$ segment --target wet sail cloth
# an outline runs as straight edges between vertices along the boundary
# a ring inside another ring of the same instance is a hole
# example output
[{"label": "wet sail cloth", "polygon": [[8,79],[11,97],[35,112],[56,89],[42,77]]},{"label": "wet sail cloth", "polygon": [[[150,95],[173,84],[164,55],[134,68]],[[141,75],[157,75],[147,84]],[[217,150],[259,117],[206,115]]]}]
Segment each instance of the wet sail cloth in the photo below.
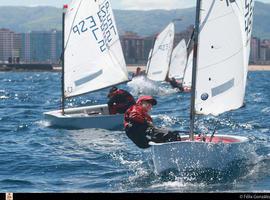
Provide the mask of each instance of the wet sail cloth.
[{"label": "wet sail cloth", "polygon": [[94,1],[84,0],[73,0],[70,4],[65,16],[64,61],[64,81],[65,97],[71,97],[105,88],[128,80],[128,74],[124,57],[111,5],[110,0],[98,0]]},{"label": "wet sail cloth", "polygon": [[197,72],[195,109],[198,114],[210,114],[217,115],[224,112],[240,108],[243,104],[245,92],[248,64],[248,59],[250,48],[250,41],[252,24],[254,1],[252,0],[241,1],[241,0],[228,1],[202,0],[200,28],[199,38]]},{"label": "wet sail cloth", "polygon": [[179,43],[174,49],[172,53],[170,66],[169,69],[169,78],[173,78],[173,77],[177,79],[181,79],[183,78],[186,65],[187,59],[187,48],[185,40],[184,39],[179,42]]}]

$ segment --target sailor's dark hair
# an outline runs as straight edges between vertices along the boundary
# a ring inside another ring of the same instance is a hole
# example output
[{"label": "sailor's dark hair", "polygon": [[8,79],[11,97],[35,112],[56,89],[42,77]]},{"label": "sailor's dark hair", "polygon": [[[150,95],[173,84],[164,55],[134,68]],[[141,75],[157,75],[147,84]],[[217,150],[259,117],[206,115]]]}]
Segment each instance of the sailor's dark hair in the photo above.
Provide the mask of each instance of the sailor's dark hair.
[{"label": "sailor's dark hair", "polygon": [[109,93],[111,93],[117,90],[118,88],[115,86],[113,86],[109,91]]}]

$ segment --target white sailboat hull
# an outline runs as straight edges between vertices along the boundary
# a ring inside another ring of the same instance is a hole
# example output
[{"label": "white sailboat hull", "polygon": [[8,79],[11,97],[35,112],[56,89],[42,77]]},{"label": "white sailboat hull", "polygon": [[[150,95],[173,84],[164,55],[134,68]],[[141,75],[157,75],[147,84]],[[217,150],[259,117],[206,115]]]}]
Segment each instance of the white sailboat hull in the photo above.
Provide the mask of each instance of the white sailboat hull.
[{"label": "white sailboat hull", "polygon": [[73,129],[96,128],[112,130],[123,130],[123,125],[124,115],[122,114],[110,115],[109,113],[107,104],[102,104],[104,105],[99,105],[83,107],[65,109],[65,115],[62,115],[62,110],[57,110],[44,113],[46,120],[51,124],[49,125],[55,127]]},{"label": "white sailboat hull", "polygon": [[217,140],[213,143],[200,141],[188,141],[188,136],[186,136],[180,141],[168,143],[156,143],[150,142],[154,165],[155,167],[155,172],[159,174],[160,173],[169,170],[176,170],[180,172],[192,169],[192,170],[203,169],[224,170],[233,162],[247,159],[248,157],[246,150],[248,142],[248,138],[244,137],[229,135],[219,135],[214,137],[221,140],[220,141],[224,139],[228,141],[230,140],[235,142],[227,142],[229,143],[220,142]]}]

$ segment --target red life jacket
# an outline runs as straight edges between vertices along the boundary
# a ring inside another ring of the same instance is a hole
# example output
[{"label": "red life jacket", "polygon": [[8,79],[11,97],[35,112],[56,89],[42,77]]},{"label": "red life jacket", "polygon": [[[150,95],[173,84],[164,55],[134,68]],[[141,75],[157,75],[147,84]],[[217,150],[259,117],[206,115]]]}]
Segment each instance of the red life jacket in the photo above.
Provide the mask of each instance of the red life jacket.
[{"label": "red life jacket", "polygon": [[131,107],[125,112],[124,119],[124,124],[125,128],[129,123],[132,123],[143,124],[147,122],[151,122],[153,121],[151,117],[144,108],[140,104],[136,104]]},{"label": "red life jacket", "polygon": [[111,98],[116,96],[119,95],[120,97],[120,95],[125,97],[126,102],[135,102],[135,101],[132,95],[126,91],[124,90],[119,89],[117,90],[112,93],[111,94]]}]

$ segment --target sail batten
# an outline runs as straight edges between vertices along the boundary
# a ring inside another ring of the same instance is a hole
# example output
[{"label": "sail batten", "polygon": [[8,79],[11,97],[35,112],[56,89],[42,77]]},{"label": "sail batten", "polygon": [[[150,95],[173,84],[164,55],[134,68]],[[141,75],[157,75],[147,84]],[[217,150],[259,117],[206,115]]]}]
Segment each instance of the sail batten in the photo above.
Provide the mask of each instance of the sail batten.
[{"label": "sail batten", "polygon": [[73,0],[70,5],[65,18],[65,33],[68,37],[65,40],[65,50],[64,57],[65,61],[64,70],[64,78],[65,98],[84,94],[128,81],[128,74],[119,36],[110,2],[109,0],[101,0],[93,1],[83,0],[79,1]]},{"label": "sail batten", "polygon": [[[240,0],[230,1],[231,2],[208,0],[202,0],[201,19],[199,37],[198,56],[197,71],[195,109],[197,114],[210,114],[217,115],[232,110],[238,109],[243,105],[245,92],[249,53],[250,34],[248,33],[251,29],[252,19],[252,15],[245,15],[246,11],[251,12],[250,8],[253,7],[254,1],[248,0],[244,2]],[[247,4],[251,7],[247,9]],[[245,26],[249,24],[248,28]]]},{"label": "sail batten", "polygon": [[156,39],[154,47],[151,53],[151,59],[149,62],[149,64],[147,72],[147,77],[152,80],[157,81],[164,81],[168,73],[171,56],[172,51],[173,47],[174,37],[175,32],[174,23],[170,23],[158,36]]}]

